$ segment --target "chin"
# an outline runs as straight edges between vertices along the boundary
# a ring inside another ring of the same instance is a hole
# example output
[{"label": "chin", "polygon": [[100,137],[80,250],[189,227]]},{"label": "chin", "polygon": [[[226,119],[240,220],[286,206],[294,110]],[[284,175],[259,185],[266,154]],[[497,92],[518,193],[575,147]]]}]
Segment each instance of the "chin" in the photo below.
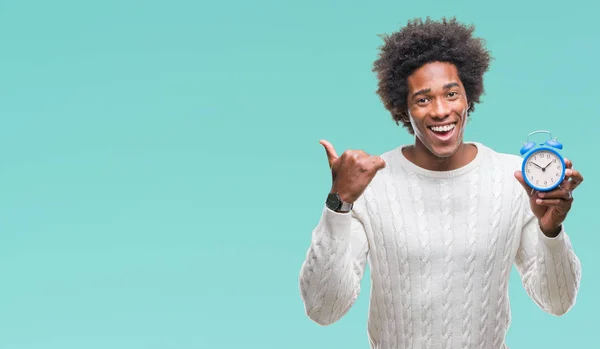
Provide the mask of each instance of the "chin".
[{"label": "chin", "polygon": [[456,145],[452,146],[438,147],[434,146],[430,146],[429,149],[433,155],[437,157],[442,159],[446,159],[452,157],[457,152],[458,148],[459,148],[457,143]]},{"label": "chin", "polygon": [[460,138],[461,132],[460,127],[456,126],[451,130],[447,132],[443,133],[435,132],[427,127],[426,131],[427,147],[432,154],[439,158],[448,158],[454,155],[458,150],[462,142]]}]

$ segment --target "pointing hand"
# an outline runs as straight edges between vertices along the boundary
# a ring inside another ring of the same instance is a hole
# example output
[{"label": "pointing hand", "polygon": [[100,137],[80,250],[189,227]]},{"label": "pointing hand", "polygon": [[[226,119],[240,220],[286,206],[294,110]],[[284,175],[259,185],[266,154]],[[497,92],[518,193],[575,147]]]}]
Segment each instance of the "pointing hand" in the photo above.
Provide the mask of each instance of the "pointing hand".
[{"label": "pointing hand", "polygon": [[332,144],[325,140],[319,142],[324,146],[328,160],[332,173],[332,185],[331,192],[336,192],[343,201],[351,203],[356,201],[362,194],[379,170],[383,169],[386,165],[385,161],[379,156],[372,156],[361,150],[347,150],[340,156],[338,156],[335,149]]}]

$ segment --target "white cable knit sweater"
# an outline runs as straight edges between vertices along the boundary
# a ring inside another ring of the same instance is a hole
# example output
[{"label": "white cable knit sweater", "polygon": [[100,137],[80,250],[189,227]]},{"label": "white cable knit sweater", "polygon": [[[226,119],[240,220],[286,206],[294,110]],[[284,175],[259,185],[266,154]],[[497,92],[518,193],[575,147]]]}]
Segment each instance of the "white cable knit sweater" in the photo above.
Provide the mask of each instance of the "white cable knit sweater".
[{"label": "white cable knit sweater", "polygon": [[531,212],[527,195],[512,173],[520,168],[522,157],[498,153],[480,143],[470,142],[478,147],[477,157],[466,166],[456,170],[444,172],[429,171],[416,166],[404,157],[399,147],[382,155],[387,165],[376,176],[356,203],[351,213],[336,213],[324,207],[320,221],[313,231],[310,247],[300,272],[300,288],[307,315],[319,325],[329,325],[341,318],[349,309],[357,298],[366,262],[370,264],[372,288],[369,311],[368,334],[372,349],[507,349],[504,339],[510,323],[508,283],[512,264],[516,266],[528,295],[545,311],[555,315],[564,314],[574,305],[581,278],[581,265],[564,230],[556,238],[548,238],[540,231],[537,219]]}]

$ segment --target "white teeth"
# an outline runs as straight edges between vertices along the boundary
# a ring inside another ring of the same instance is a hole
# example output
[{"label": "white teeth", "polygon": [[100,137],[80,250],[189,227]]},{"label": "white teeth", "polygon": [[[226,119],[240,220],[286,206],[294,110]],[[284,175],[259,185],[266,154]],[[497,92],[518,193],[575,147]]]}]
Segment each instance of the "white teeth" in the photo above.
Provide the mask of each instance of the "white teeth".
[{"label": "white teeth", "polygon": [[454,122],[453,124],[446,125],[442,126],[433,126],[429,128],[435,132],[446,132],[452,130],[455,126]]}]

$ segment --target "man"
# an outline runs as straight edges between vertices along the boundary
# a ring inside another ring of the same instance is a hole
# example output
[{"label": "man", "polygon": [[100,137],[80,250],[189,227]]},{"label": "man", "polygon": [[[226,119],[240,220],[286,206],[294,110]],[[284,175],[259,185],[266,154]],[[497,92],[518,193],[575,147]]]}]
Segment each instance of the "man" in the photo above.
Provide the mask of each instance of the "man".
[{"label": "man", "polygon": [[460,24],[454,19],[437,21],[414,20],[400,31],[386,37],[380,56],[374,65],[379,81],[378,94],[396,122],[403,125],[415,138],[414,144],[401,146],[380,156],[372,156],[362,151],[346,151],[340,157],[330,142],[322,141],[333,175],[332,186],[300,273],[300,288],[307,315],[319,325],[329,325],[341,318],[356,300],[367,259],[370,264],[372,288],[369,312],[368,335],[372,348],[385,349],[451,348],[506,349],[505,337],[510,321],[508,281],[512,263],[516,266],[528,294],[543,311],[559,316],[574,306],[580,283],[581,268],[563,224],[573,202],[572,192],[584,179],[568,159],[565,181],[556,189],[546,193],[536,192],[527,186],[519,169],[523,159],[515,155],[498,153],[479,142],[463,142],[463,133],[469,116],[483,91],[483,74],[487,71],[491,58],[482,41],[472,37],[473,27]]}]

